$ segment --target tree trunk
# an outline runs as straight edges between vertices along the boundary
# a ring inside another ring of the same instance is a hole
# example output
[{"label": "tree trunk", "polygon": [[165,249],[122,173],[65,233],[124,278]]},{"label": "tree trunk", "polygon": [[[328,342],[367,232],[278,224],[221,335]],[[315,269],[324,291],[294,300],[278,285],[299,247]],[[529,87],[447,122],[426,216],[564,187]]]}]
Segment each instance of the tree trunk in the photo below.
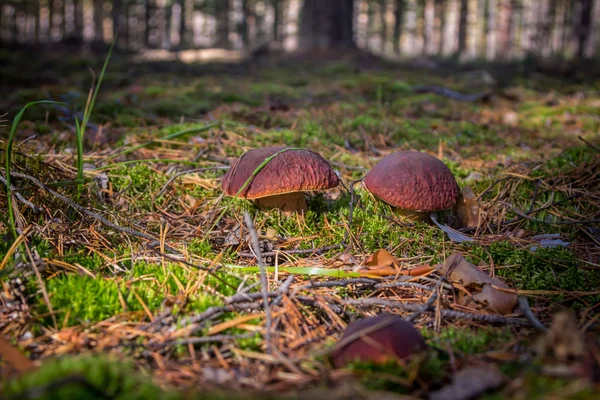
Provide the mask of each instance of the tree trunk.
[{"label": "tree trunk", "polygon": [[241,33],[242,41],[245,48],[248,48],[250,43],[249,32],[249,28],[248,19],[250,15],[249,9],[248,0],[242,0],[242,10]]},{"label": "tree trunk", "polygon": [[468,21],[468,15],[469,11],[468,6],[469,0],[461,0],[459,18],[458,41],[457,56],[461,56],[464,55],[467,49],[467,43]]},{"label": "tree trunk", "polygon": [[54,22],[56,10],[55,5],[55,0],[48,0],[48,34],[49,42],[53,42],[54,30]]},{"label": "tree trunk", "polygon": [[218,0],[215,4],[216,12],[217,30],[215,46],[219,48],[230,48],[229,32],[230,34],[230,21],[229,17],[230,9],[230,0]]},{"label": "tree trunk", "polygon": [[283,19],[283,14],[282,16],[283,9],[283,5],[281,0],[272,0],[273,6],[274,17],[272,33],[272,39],[276,42],[281,41],[281,27]]},{"label": "tree trunk", "polygon": [[423,53],[427,54],[431,54],[434,52],[433,45],[434,34],[435,14],[435,6],[433,0],[426,0],[424,4],[422,4],[423,10]]},{"label": "tree trunk", "polygon": [[169,1],[164,7],[165,27],[163,46],[164,48],[169,49],[171,48],[171,41],[172,19],[172,5]]},{"label": "tree trunk", "polygon": [[183,48],[187,47],[187,25],[186,14],[187,10],[186,5],[186,0],[177,0],[180,7],[179,30],[178,34],[179,36],[179,45],[178,43],[179,48]]},{"label": "tree trunk", "polygon": [[382,52],[386,52],[385,51],[387,40],[387,25],[385,16],[386,12],[386,0],[379,0],[380,22],[381,26],[380,27],[380,33],[381,41],[380,48]]},{"label": "tree trunk", "polygon": [[577,49],[577,58],[580,60],[587,58],[586,51],[587,43],[589,39],[590,34],[592,7],[593,0],[579,0],[580,4],[580,12],[576,31],[577,33],[577,40],[578,44]]},{"label": "tree trunk", "polygon": [[99,42],[104,42],[104,29],[103,25],[104,15],[103,4],[103,0],[93,0],[93,10],[94,32],[94,41]]},{"label": "tree trunk", "polygon": [[405,0],[396,0],[394,12],[394,28],[393,33],[394,53],[400,53],[401,35],[402,35],[403,23],[405,7]]},{"label": "tree trunk", "polygon": [[113,42],[118,34],[123,31],[125,25],[123,15],[124,17],[124,10],[123,6],[124,6],[123,0],[112,0],[112,10],[113,38]]},{"label": "tree trunk", "polygon": [[354,0],[304,0],[300,21],[299,50],[328,49],[353,49],[357,47],[353,36],[353,28],[354,20],[353,16],[354,8]]},{"label": "tree trunk", "polygon": [[74,30],[75,28],[74,36],[82,41],[84,34],[83,36],[84,26],[84,0],[74,0]]},{"label": "tree trunk", "polygon": [[435,0],[435,9],[434,13],[437,19],[439,17],[439,35],[438,48],[437,53],[438,51],[438,56],[442,56],[444,52],[445,46],[445,40],[446,18],[446,7],[445,0]]},{"label": "tree trunk", "polygon": [[146,46],[147,47],[151,47],[151,30],[150,21],[152,17],[150,0],[145,0],[144,3],[144,9],[145,13],[144,18],[144,42]]},{"label": "tree trunk", "polygon": [[486,60],[493,60],[496,55],[496,44],[497,28],[496,24],[497,0],[488,0],[487,3],[486,28]]}]

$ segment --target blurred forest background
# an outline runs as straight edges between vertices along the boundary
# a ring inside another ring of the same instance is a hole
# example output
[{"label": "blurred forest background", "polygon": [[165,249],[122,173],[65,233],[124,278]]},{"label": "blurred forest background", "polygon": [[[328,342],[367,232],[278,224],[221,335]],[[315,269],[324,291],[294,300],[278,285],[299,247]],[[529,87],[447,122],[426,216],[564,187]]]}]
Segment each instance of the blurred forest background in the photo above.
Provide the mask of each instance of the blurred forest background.
[{"label": "blurred forest background", "polygon": [[598,58],[600,54],[600,0],[118,0],[114,1],[94,0],[1,0],[0,5],[0,40],[4,46],[18,45],[63,44],[94,50],[95,46],[109,43],[118,32],[118,49],[137,52],[149,49],[170,51],[213,48],[248,51],[254,51],[268,44],[286,51],[343,48],[358,48],[393,57],[451,57],[461,61],[478,60],[519,60],[531,57],[538,59],[585,60]]}]

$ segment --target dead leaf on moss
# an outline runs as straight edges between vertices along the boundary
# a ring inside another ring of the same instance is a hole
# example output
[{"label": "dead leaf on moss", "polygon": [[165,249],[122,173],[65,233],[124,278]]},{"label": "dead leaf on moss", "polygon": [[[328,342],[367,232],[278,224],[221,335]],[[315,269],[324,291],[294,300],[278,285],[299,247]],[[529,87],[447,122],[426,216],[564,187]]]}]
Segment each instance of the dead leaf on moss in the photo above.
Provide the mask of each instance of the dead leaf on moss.
[{"label": "dead leaf on moss", "polygon": [[379,249],[369,256],[366,259],[358,271],[367,273],[371,275],[383,276],[394,275],[400,273],[401,269],[399,262],[385,249]]},{"label": "dead leaf on moss", "polygon": [[490,365],[486,366],[468,367],[461,370],[454,375],[452,383],[447,385],[436,391],[429,393],[429,399],[436,400],[465,400],[475,398],[482,394],[488,390],[500,387],[504,381],[504,375],[495,367]]},{"label": "dead leaf on moss", "polygon": [[474,301],[480,304],[486,304],[489,309],[500,314],[508,314],[513,310],[517,303],[517,295],[499,290],[495,287],[506,289],[510,289],[508,285],[496,278],[491,277],[476,266],[464,259],[462,255],[458,253],[454,253],[448,258],[444,264],[438,264],[437,269],[442,273],[448,273],[451,280],[459,283],[471,290],[479,292],[471,296],[460,294],[459,301],[464,304]]}]

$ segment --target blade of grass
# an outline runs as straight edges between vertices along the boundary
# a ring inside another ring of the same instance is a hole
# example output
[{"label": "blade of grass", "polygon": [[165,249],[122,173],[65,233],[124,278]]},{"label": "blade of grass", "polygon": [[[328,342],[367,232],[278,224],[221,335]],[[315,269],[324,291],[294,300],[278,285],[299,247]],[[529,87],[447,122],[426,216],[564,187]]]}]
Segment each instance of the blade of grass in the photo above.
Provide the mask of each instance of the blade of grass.
[{"label": "blade of grass", "polygon": [[[90,96],[89,96],[84,109],[83,120],[80,125],[77,115],[75,116],[76,130],[77,153],[78,157],[77,168],[77,176],[78,180],[83,180],[83,141],[87,125],[95,104],[97,96],[99,92],[114,46],[117,40],[116,36],[111,45],[105,58],[104,63],[95,87]],[[78,191],[80,192],[83,184],[78,184]],[[93,85],[94,78],[91,85]]]},{"label": "blade of grass", "polygon": [[[276,269],[281,273],[287,273],[299,275],[311,275],[341,278],[350,278],[365,277],[364,273],[339,270],[316,267],[280,266]],[[260,267],[256,266],[240,266],[232,264],[221,264],[224,266],[231,269],[235,269],[236,271],[260,273]],[[269,272],[275,272],[276,268],[274,267],[264,267]]]}]

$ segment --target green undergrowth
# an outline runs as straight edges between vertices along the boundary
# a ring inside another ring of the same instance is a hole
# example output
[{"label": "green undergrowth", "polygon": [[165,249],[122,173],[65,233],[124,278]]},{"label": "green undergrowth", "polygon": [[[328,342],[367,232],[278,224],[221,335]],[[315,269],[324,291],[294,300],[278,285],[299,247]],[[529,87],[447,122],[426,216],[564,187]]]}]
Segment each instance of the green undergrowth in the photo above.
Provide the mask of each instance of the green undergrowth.
[{"label": "green undergrowth", "polygon": [[[154,314],[160,312],[163,306],[163,302],[167,296],[177,296],[187,290],[191,290],[184,311],[188,313],[202,312],[209,307],[223,304],[222,298],[235,294],[241,279],[227,273],[217,272],[214,277],[198,270],[187,270],[178,265],[167,263],[163,265],[144,262],[136,262],[133,267],[115,277],[102,276],[92,277],[86,274],[62,273],[46,281],[46,288],[59,325],[92,324],[122,313],[133,311],[143,311],[147,309]],[[48,311],[44,299],[40,296],[38,300],[38,312],[43,315]],[[77,266],[76,258],[72,256],[65,259]],[[97,258],[96,267],[106,263]],[[90,268],[90,273],[101,272],[97,268]],[[87,256],[81,255],[81,262],[88,260]],[[45,323],[50,324],[51,320],[46,318]]]},{"label": "green undergrowth", "polygon": [[[182,391],[173,387],[162,387],[152,382],[150,371],[141,371],[135,368],[133,360],[121,359],[111,356],[91,356],[68,356],[50,360],[43,364],[39,370],[4,383],[0,388],[2,398],[8,400],[28,398],[33,398],[46,400],[63,399],[128,399],[183,400],[187,399],[208,400],[221,400],[238,398],[236,394],[213,391],[212,392]],[[245,394],[244,398],[252,397]]]}]

